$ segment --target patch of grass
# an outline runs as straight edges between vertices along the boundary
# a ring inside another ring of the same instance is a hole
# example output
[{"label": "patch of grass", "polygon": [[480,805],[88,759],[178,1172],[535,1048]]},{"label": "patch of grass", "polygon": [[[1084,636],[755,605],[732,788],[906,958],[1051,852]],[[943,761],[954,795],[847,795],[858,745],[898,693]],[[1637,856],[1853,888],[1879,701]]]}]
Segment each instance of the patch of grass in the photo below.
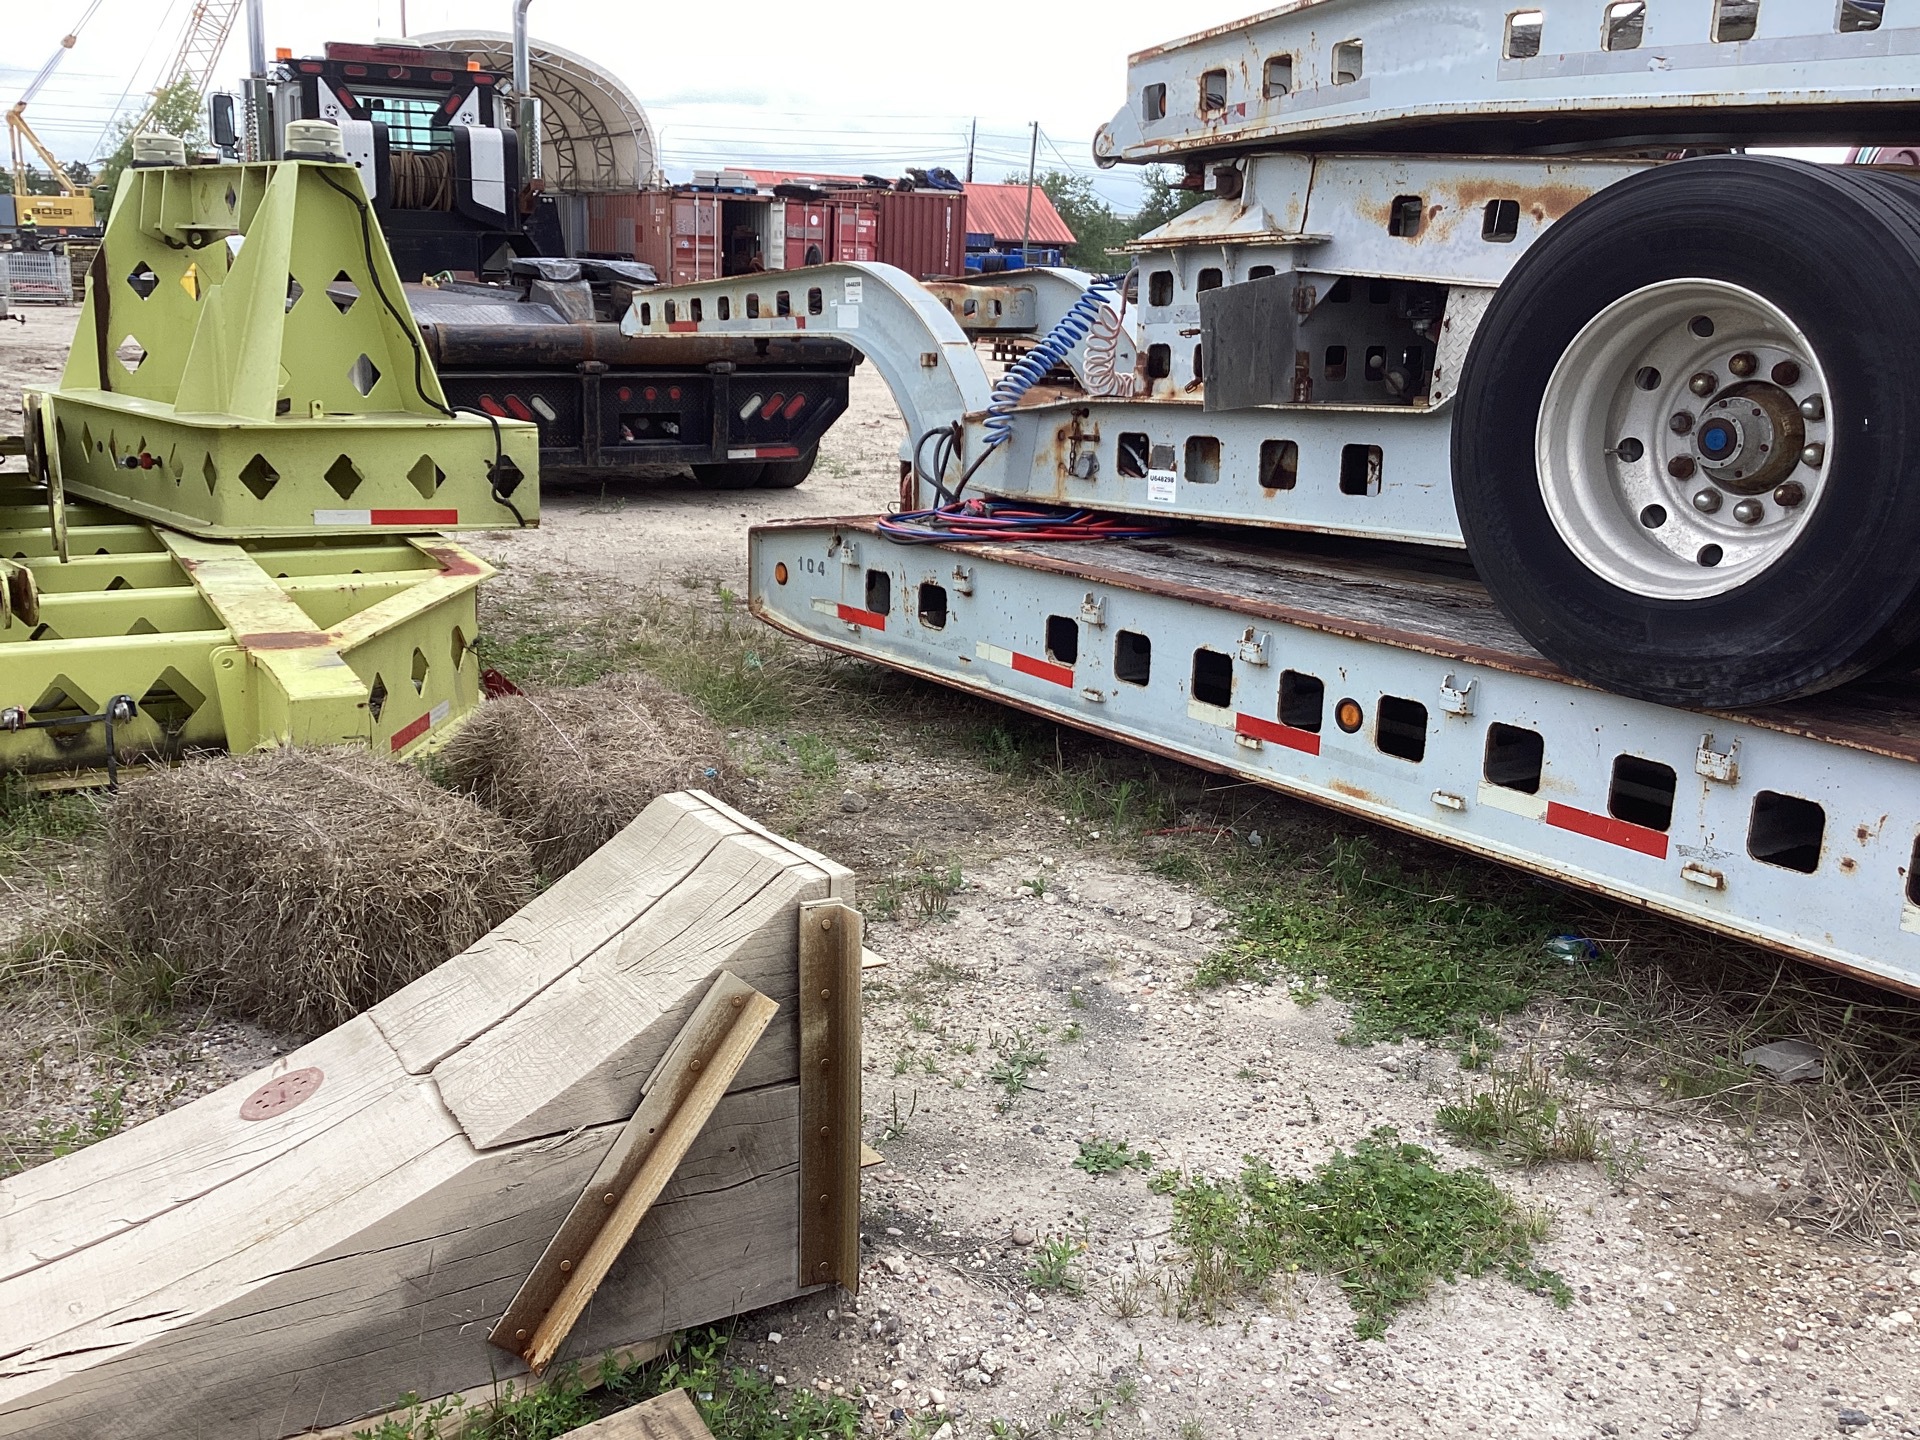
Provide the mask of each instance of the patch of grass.
[{"label": "patch of grass", "polygon": [[1077,1157],[1070,1163],[1094,1177],[1123,1172],[1129,1168],[1152,1170],[1153,1158],[1149,1152],[1135,1148],[1125,1139],[1096,1138],[1079,1142]]},{"label": "patch of grass", "polygon": [[1457,1097],[1439,1106],[1435,1118],[1441,1129],[1465,1145],[1484,1151],[1510,1164],[1530,1168],[1554,1162],[1584,1161],[1601,1162],[1613,1149],[1591,1113],[1575,1099],[1556,1093],[1548,1071],[1530,1051],[1515,1067],[1490,1069],[1484,1085],[1467,1082]]},{"label": "patch of grass", "polygon": [[1348,1152],[1338,1152],[1307,1179],[1282,1179],[1263,1158],[1248,1156],[1237,1180],[1188,1179],[1173,1190],[1174,1234],[1190,1265],[1184,1300],[1207,1315],[1239,1293],[1260,1293],[1277,1273],[1309,1270],[1334,1277],[1355,1311],[1355,1333],[1363,1339],[1380,1338],[1396,1313],[1427,1295],[1436,1281],[1496,1271],[1530,1291],[1546,1294],[1564,1308],[1572,1296],[1561,1277],[1535,1264],[1531,1248],[1549,1229],[1546,1216],[1523,1210],[1478,1170],[1442,1171],[1431,1153],[1382,1126]]},{"label": "patch of grass", "polygon": [[1066,1043],[1073,1043],[1078,1041],[1083,1037],[1084,1031],[1080,1021],[1076,1019],[1069,1023],[1061,1033],[1061,1040]]},{"label": "patch of grass", "polygon": [[126,1121],[124,1105],[127,1086],[97,1087],[91,1092],[91,1103],[84,1117],[55,1127],[44,1119],[36,1121],[32,1132],[22,1136],[0,1136],[0,1177],[15,1174],[42,1163],[65,1156],[118,1133]]},{"label": "patch of grass", "polygon": [[810,782],[823,783],[833,780],[839,774],[839,754],[831,742],[814,733],[801,733],[793,736],[791,742],[797,766],[803,779]]},{"label": "patch of grass", "polygon": [[1084,1284],[1077,1272],[1077,1261],[1082,1248],[1068,1240],[1051,1240],[1043,1243],[1035,1253],[1033,1261],[1024,1272],[1024,1277],[1030,1289],[1037,1293],[1058,1293],[1076,1297],[1084,1293]]},{"label": "patch of grass", "polygon": [[829,698],[858,710],[857,694],[869,671],[783,637],[752,618],[734,591],[697,582],[677,593],[665,590],[640,592],[594,581],[567,583],[540,575],[527,584],[493,585],[483,591],[483,633],[475,647],[485,662],[517,682],[577,686],[617,673],[642,669],[685,696],[721,725],[780,724],[821,709]]},{"label": "patch of grass", "polygon": [[1298,886],[1277,886],[1241,908],[1238,938],[1201,965],[1195,983],[1207,988],[1245,980],[1267,983],[1288,978],[1310,991],[1322,989],[1353,1007],[1353,1041],[1411,1038],[1447,1043],[1477,1055],[1492,1049],[1491,1023],[1524,1007],[1547,986],[1558,964],[1541,951],[1542,938],[1551,928],[1549,911],[1526,887],[1511,887],[1499,896],[1487,893],[1483,875],[1463,869],[1411,873],[1364,837],[1335,840],[1319,893],[1302,893]]},{"label": "patch of grass", "polygon": [[755,1370],[726,1363],[728,1337],[716,1328],[681,1337],[666,1357],[634,1364],[608,1356],[591,1378],[570,1367],[546,1381],[520,1389],[508,1382],[488,1401],[466,1408],[457,1400],[424,1404],[412,1395],[402,1400],[403,1413],[355,1434],[357,1440],[441,1440],[458,1429],[466,1440],[554,1440],[609,1414],[672,1390],[685,1387],[715,1440],[852,1440],[859,1432],[859,1411],[850,1399],[798,1388],[783,1392]]},{"label": "patch of grass", "polygon": [[871,888],[869,902],[876,917],[884,919],[909,919],[923,924],[949,921],[953,914],[952,897],[964,887],[965,881],[958,863],[930,864],[916,857],[913,869],[906,874],[884,877]]},{"label": "patch of grass", "polygon": [[40,792],[19,775],[0,775],[0,874],[39,860],[48,845],[65,847],[84,839],[96,829],[101,815],[100,802],[89,794],[74,792]]},{"label": "patch of grass", "polygon": [[1024,1031],[1016,1030],[1008,1034],[989,1036],[989,1044],[997,1058],[989,1073],[989,1079],[1006,1093],[1001,1109],[1005,1109],[1029,1087],[1030,1074],[1045,1067],[1049,1058]]}]

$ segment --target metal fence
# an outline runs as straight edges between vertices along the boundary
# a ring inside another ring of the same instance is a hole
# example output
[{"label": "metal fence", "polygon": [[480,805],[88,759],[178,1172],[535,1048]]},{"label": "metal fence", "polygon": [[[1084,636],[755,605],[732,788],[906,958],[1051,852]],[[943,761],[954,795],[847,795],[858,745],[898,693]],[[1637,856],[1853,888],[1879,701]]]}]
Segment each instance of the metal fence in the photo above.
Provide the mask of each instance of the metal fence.
[{"label": "metal fence", "polygon": [[73,297],[73,286],[68,257],[63,254],[46,251],[0,252],[0,295],[19,303],[71,304]]}]

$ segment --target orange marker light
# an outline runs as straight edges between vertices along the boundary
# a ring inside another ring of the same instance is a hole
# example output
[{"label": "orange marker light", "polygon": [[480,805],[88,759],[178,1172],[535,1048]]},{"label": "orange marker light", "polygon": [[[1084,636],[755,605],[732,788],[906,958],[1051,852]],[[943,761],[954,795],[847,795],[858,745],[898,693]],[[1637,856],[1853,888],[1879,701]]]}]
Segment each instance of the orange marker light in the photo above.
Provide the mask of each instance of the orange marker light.
[{"label": "orange marker light", "polygon": [[279,61],[288,61],[292,59],[292,52],[291,48],[285,47],[278,47],[275,51],[275,58]]},{"label": "orange marker light", "polygon": [[788,569],[784,562],[780,562],[775,565],[774,574],[777,584],[784,586],[788,581]]},{"label": "orange marker light", "polygon": [[1360,730],[1364,717],[1364,713],[1359,703],[1351,698],[1341,700],[1336,707],[1335,714],[1336,722],[1342,731],[1350,734]]}]

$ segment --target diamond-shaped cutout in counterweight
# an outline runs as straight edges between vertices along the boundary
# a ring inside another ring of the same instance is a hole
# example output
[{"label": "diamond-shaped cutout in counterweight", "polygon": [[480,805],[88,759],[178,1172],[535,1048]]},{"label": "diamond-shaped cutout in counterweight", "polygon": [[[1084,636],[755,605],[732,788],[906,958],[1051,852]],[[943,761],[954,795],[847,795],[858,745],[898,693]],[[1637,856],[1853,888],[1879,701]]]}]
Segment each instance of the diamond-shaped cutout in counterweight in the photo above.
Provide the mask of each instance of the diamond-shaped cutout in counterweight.
[{"label": "diamond-shaped cutout in counterweight", "polygon": [[285,312],[290,313],[303,294],[304,289],[296,278],[289,276],[287,287],[285,305]]},{"label": "diamond-shaped cutout in counterweight", "polygon": [[423,455],[408,473],[408,479],[424,499],[433,499],[445,479],[445,473],[430,456]]},{"label": "diamond-shaped cutout in counterweight", "polygon": [[348,371],[348,379],[358,393],[364,397],[370,394],[381,378],[381,374],[368,355],[361,353]]},{"label": "diamond-shaped cutout in counterweight", "polygon": [[348,455],[342,454],[328,467],[324,478],[342,500],[350,499],[363,481],[363,477]]},{"label": "diamond-shaped cutout in counterweight", "polygon": [[264,501],[280,479],[279,474],[263,455],[257,453],[240,472],[240,480],[257,499]]},{"label": "diamond-shaped cutout in counterweight", "polygon": [[115,357],[128,374],[136,373],[147,357],[147,353],[142,344],[132,336],[128,334],[115,349]]},{"label": "diamond-shaped cutout in counterweight", "polygon": [[348,313],[360,297],[357,285],[343,268],[336,275],[327,290],[329,298],[341,314]]},{"label": "diamond-shaped cutout in counterweight", "polygon": [[149,297],[159,284],[159,278],[147,263],[142,260],[126,277],[128,286],[143,300]]}]

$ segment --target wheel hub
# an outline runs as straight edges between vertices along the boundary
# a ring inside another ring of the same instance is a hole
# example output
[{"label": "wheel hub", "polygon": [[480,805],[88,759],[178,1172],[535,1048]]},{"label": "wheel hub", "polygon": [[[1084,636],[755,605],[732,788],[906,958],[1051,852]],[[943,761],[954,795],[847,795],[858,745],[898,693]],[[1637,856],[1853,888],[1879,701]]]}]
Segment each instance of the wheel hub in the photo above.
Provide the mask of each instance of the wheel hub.
[{"label": "wheel hub", "polygon": [[1699,466],[1718,487],[1742,496],[1757,496],[1772,490],[1788,478],[1799,464],[1805,444],[1805,422],[1791,393],[1770,382],[1753,382],[1724,389],[1702,413],[1693,437]]},{"label": "wheel hub", "polygon": [[1721,281],[1683,279],[1658,283],[1623,297],[1599,313],[1568,346],[1547,385],[1536,435],[1536,458],[1543,499],[1560,537],[1587,567],[1612,585],[1652,599],[1704,599],[1737,587],[1778,561],[1801,532],[1823,495],[1832,398],[1813,346],[1793,321],[1760,294]]}]

